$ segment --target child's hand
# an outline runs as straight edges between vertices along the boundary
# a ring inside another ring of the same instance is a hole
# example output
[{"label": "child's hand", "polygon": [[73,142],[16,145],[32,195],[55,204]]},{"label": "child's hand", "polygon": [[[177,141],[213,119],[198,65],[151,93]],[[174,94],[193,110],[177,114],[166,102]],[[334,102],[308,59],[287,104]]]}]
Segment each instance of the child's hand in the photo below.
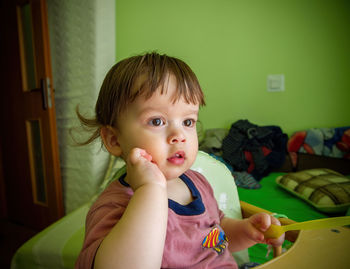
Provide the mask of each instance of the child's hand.
[{"label": "child's hand", "polygon": [[264,232],[269,228],[271,224],[280,225],[281,225],[278,219],[275,218],[265,213],[259,213],[254,215],[247,219],[245,220],[249,223],[246,226],[245,232],[249,239],[254,241],[258,243],[263,243],[275,246],[281,246],[284,241],[285,234],[284,236],[284,234],[278,238],[276,239],[265,239],[264,236]]},{"label": "child's hand", "polygon": [[133,148],[130,152],[127,158],[127,175],[126,180],[131,187],[134,191],[143,185],[148,184],[157,184],[163,187],[166,187],[166,180],[163,174],[155,163],[152,162],[152,156],[148,154],[145,150],[138,148]]}]

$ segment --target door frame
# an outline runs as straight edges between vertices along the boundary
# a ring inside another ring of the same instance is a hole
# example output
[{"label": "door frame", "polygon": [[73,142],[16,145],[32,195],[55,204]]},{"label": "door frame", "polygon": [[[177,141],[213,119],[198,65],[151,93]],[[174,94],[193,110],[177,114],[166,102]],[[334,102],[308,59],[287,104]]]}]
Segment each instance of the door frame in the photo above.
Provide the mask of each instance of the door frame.
[{"label": "door frame", "polygon": [[[2,12],[1,25],[1,32],[5,33],[6,39],[1,42],[1,51],[6,53],[1,60],[3,82],[4,88],[1,93],[1,117],[5,134],[1,136],[0,147],[0,218],[11,218],[14,211],[10,209],[13,204],[9,203],[9,197],[13,202],[16,197],[11,197],[14,188],[21,188],[21,186],[13,186],[11,175],[10,167],[6,167],[5,163],[9,164],[6,158],[10,152],[14,153],[9,145],[9,134],[21,131],[27,128],[22,124],[20,130],[14,130],[6,127],[11,126],[11,120],[16,119],[22,120],[27,127],[27,120],[38,119],[40,127],[41,141],[43,151],[43,167],[47,196],[47,204],[39,204],[36,199],[33,186],[25,191],[33,196],[32,205],[37,208],[35,216],[38,220],[28,222],[30,226],[41,229],[47,226],[64,215],[61,175],[59,158],[54,97],[54,91],[52,85],[52,77],[46,0],[2,0],[1,5]],[[25,90],[23,66],[24,58],[21,45],[21,31],[19,15],[20,6],[30,3],[30,12],[32,20],[33,43],[35,58],[36,85],[42,85],[40,93],[35,89]],[[26,132],[27,136],[26,140],[20,143],[27,143],[27,148],[23,150],[23,155],[17,148],[18,159],[30,158],[30,154],[24,152],[30,151],[28,132]],[[30,175],[26,176],[26,186],[33,184],[33,163],[29,162],[25,166],[30,168]],[[13,86],[23,85],[20,91],[22,96],[17,100],[19,93],[10,92]],[[13,108],[9,103],[15,101],[21,104]],[[29,205],[17,205],[24,212]],[[24,166],[15,166],[16,169],[25,169]],[[28,224],[24,221],[24,225]]]}]

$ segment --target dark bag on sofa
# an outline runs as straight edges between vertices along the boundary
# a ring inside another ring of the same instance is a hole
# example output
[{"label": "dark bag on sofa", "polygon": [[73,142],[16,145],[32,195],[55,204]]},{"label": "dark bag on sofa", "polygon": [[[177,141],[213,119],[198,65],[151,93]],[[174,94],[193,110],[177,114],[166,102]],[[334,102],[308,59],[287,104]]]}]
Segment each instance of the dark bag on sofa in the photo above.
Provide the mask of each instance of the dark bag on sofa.
[{"label": "dark bag on sofa", "polygon": [[261,127],[251,123],[247,120],[239,120],[232,125],[228,134],[223,141],[222,147],[224,160],[230,164],[236,171],[246,171],[251,174],[257,180],[259,180],[270,172],[272,168],[277,168],[283,165],[286,154],[287,135],[283,133],[280,127],[276,126],[265,126]]}]

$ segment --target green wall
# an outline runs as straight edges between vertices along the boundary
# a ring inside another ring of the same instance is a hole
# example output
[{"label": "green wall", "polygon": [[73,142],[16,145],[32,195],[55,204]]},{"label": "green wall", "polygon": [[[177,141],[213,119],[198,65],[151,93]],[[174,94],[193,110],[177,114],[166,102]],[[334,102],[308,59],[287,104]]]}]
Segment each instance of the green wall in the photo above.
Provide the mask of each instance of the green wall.
[{"label": "green wall", "polygon": [[[153,50],[183,59],[190,65],[198,77],[206,97],[207,106],[201,110],[200,115],[204,128],[228,127],[237,119],[247,119],[259,125],[279,125],[287,133],[309,128],[346,126],[350,124],[350,2],[345,0],[183,0],[116,0],[117,22],[117,60],[140,53]],[[285,74],[285,92],[266,92],[266,80],[268,74]]]}]

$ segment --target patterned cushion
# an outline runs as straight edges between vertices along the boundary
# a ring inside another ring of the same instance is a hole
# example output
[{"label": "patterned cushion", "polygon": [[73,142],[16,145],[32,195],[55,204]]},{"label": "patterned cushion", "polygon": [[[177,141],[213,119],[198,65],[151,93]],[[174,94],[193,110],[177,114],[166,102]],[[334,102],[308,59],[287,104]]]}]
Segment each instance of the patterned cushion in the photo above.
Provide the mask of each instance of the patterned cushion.
[{"label": "patterned cushion", "polygon": [[305,170],[298,172],[291,173],[281,176],[276,179],[276,183],[281,187],[307,202],[319,210],[328,213],[344,212],[350,207],[350,179],[332,170],[326,169],[311,169],[309,170]]}]

